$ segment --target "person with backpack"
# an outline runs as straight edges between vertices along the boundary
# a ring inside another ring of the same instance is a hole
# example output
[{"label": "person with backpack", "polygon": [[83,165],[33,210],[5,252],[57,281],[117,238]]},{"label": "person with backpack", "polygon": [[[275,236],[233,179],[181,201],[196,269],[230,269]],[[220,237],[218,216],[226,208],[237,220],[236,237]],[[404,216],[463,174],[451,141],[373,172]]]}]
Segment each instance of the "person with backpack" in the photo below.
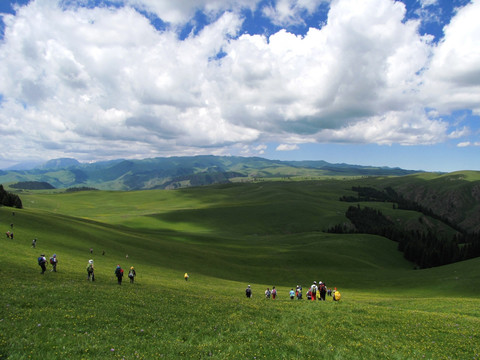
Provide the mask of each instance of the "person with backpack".
[{"label": "person with backpack", "polygon": [[46,267],[47,261],[44,254],[41,254],[39,258],[38,259],[38,263],[42,270],[41,274],[44,274],[46,270]]},{"label": "person with backpack", "polygon": [[36,244],[37,240],[35,237],[32,241],[32,248],[36,248]]},{"label": "person with backpack", "polygon": [[189,276],[188,273],[185,273],[184,276],[185,281],[188,281]]},{"label": "person with backpack", "polygon": [[248,285],[245,291],[246,295],[247,298],[251,298],[252,296],[252,292],[251,287],[252,286]]},{"label": "person with backpack", "polygon": [[319,300],[321,300],[325,301],[326,299],[325,300],[327,290],[326,289],[326,285],[321,281],[319,281],[319,291],[320,295]]},{"label": "person with backpack", "polygon": [[297,300],[301,300],[302,298],[302,289],[301,285],[298,285],[297,287],[296,294]]},{"label": "person with backpack", "polygon": [[310,289],[311,293],[311,300],[316,300],[316,294],[318,289],[316,283],[316,281],[314,281]]},{"label": "person with backpack", "polygon": [[54,255],[50,258],[50,263],[52,266],[53,267],[51,271],[54,272],[58,271],[56,269],[58,261],[56,254],[52,254]]},{"label": "person with backpack", "polygon": [[136,275],[136,272],[133,266],[132,266],[129,271],[128,276],[130,280],[130,283],[134,283],[134,279]]},{"label": "person with backpack", "polygon": [[268,287],[265,292],[265,295],[266,299],[270,299],[271,293],[270,289]]},{"label": "person with backpack", "polygon": [[336,287],[335,288],[332,295],[333,299],[333,301],[340,301],[341,297],[341,295],[339,291],[338,291]]},{"label": "person with backpack", "polygon": [[276,299],[277,291],[275,287],[276,286],[273,286],[272,291],[272,299],[274,300]]},{"label": "person with backpack", "polygon": [[123,275],[124,271],[123,270],[120,266],[121,265],[117,265],[115,272],[114,272],[116,276],[118,281],[118,285],[121,285],[122,283]]},{"label": "person with backpack", "polygon": [[291,301],[292,300],[294,300],[295,296],[295,291],[292,289],[294,288],[292,288],[289,293]]},{"label": "person with backpack", "polygon": [[94,272],[94,262],[91,258],[88,262],[87,269],[86,267],[87,273],[87,280],[95,281]]},{"label": "person with backpack", "polygon": [[312,292],[310,287],[307,292],[307,300],[312,300]]}]

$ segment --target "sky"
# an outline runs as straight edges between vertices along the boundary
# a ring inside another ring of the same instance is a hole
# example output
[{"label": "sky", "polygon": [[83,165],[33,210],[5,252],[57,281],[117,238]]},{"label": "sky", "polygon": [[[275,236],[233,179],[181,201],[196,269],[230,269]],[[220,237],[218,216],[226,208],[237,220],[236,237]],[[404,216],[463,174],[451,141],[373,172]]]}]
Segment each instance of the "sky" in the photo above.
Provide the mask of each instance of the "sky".
[{"label": "sky", "polygon": [[450,172],[460,170],[480,170],[480,0],[107,0],[0,0],[0,164],[0,170],[21,163],[68,157],[84,162],[173,156],[212,155],[255,156],[278,160],[323,160],[333,163],[396,167],[413,170]]}]

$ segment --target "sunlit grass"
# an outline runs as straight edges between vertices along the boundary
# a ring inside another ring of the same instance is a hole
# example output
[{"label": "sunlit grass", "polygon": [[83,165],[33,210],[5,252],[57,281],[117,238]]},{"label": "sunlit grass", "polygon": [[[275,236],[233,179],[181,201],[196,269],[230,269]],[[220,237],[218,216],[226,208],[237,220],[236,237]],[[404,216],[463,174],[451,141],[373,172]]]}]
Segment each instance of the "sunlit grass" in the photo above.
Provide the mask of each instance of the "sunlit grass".
[{"label": "sunlit grass", "polygon": [[[263,188],[233,186],[165,192],[54,194],[30,195],[23,198],[27,209],[13,211],[0,207],[0,223],[5,230],[14,222],[15,240],[0,239],[2,288],[0,299],[0,359],[148,359],[171,358],[265,359],[282,358],[357,359],[480,359],[480,259],[424,270],[415,270],[396,249],[396,244],[377,236],[324,234],[316,229],[340,215],[333,184],[302,185],[298,190],[278,184],[272,187],[262,183]],[[326,302],[288,299],[288,291],[300,283],[305,291],[314,279],[342,291],[342,301],[334,302],[328,296]],[[36,259],[40,253],[59,255],[58,272],[41,275]],[[113,274],[117,263],[126,269],[134,265],[138,275],[134,285],[126,278],[119,287]],[[96,282],[86,281],[86,265],[89,258],[95,259]],[[265,289],[273,286],[278,290],[278,300],[266,300],[263,295]],[[253,287],[253,299],[246,299],[244,292],[247,283]],[[281,211],[288,212],[287,227],[278,221]],[[31,248],[31,239],[38,237],[37,249]],[[186,270],[190,275],[188,282],[182,278]],[[266,203],[276,207],[268,210]]]}]

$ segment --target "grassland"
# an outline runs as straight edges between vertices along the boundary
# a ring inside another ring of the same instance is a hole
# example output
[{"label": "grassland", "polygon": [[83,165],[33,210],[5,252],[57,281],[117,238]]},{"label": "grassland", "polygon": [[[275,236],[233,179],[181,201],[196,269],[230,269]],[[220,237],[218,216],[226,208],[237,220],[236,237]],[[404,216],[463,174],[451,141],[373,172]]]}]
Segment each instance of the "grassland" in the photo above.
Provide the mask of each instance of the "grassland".
[{"label": "grassland", "polygon": [[[350,193],[350,181],[326,180],[300,182],[263,182],[256,184],[236,184],[170,191],[47,193],[25,193],[21,195],[25,209],[0,208],[0,223],[4,231],[13,230],[15,239],[0,238],[2,290],[0,300],[0,359],[154,359],[165,358],[272,359],[276,358],[369,359],[480,359],[480,258],[433,269],[417,270],[396,249],[396,244],[384,238],[367,235],[335,235],[322,232],[326,227],[343,221],[347,204],[338,201],[339,196]],[[306,289],[313,280],[326,282],[329,287],[337,287],[342,294],[341,302],[290,301],[288,291],[299,283]],[[117,263],[126,269],[134,265],[138,274],[135,284],[117,285],[113,273]],[[59,256],[58,272],[41,275],[36,260],[40,253]],[[95,259],[96,282],[87,282],[85,268],[89,258]],[[279,299],[264,300],[263,291],[273,285],[279,290]],[[417,213],[396,210],[394,215],[403,221],[419,218]],[[250,283],[255,296],[245,299],[244,290]],[[30,247],[33,237],[38,239],[37,248]],[[184,272],[191,274],[188,283],[183,278]]]}]

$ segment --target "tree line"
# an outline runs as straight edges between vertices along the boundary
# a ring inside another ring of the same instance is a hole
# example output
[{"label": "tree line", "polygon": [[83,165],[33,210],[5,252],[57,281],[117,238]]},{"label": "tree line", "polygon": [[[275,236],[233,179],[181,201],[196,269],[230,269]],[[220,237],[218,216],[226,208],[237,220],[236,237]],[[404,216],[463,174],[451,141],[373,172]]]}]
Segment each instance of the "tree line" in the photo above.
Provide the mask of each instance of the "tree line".
[{"label": "tree line", "polygon": [[406,259],[415,263],[422,268],[428,268],[447,264],[480,256],[480,234],[467,232],[444,218],[433,213],[433,211],[406,199],[399,195],[391,188],[386,188],[384,192],[373,188],[359,187],[353,187],[352,190],[357,191],[358,196],[344,196],[339,199],[343,201],[361,201],[365,202],[372,201],[392,202],[395,209],[415,210],[445,223],[457,231],[452,239],[439,235],[431,230],[424,231],[400,229],[378,210],[370,207],[350,206],[347,210],[345,215],[350,221],[352,225],[346,224],[338,224],[328,229],[327,232],[336,233],[364,233],[378,235],[388,238],[398,243],[398,250],[402,252]]},{"label": "tree line", "polygon": [[21,200],[19,196],[15,194],[7,192],[4,188],[2,184],[0,184],[0,205],[11,207],[19,208],[19,209],[23,208],[23,206]]}]

